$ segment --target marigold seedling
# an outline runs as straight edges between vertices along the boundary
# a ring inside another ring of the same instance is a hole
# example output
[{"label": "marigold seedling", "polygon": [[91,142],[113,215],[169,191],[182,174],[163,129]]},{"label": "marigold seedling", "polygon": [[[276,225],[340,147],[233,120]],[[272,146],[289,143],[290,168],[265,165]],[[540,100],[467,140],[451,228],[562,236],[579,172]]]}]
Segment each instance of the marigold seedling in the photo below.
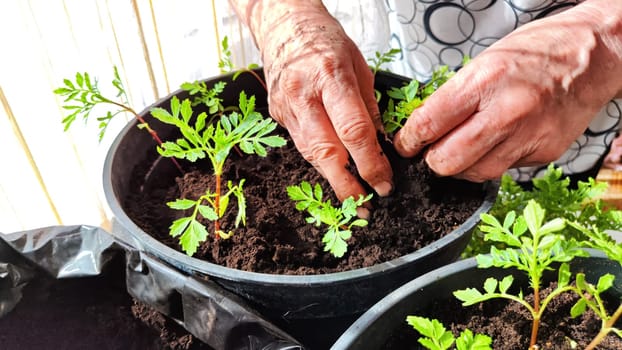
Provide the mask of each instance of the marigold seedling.
[{"label": "marigold seedling", "polygon": [[411,326],[423,336],[418,339],[419,343],[427,349],[434,350],[449,350],[455,342],[455,349],[460,350],[487,350],[491,349],[492,340],[489,336],[481,334],[474,334],[471,330],[467,329],[463,330],[457,338],[438,320],[417,316],[407,316],[406,321]]},{"label": "marigold seedling", "polygon": [[[525,307],[530,313],[533,320],[530,341],[530,347],[535,346],[541,318],[549,302],[558,295],[568,291],[573,291],[574,287],[570,285],[571,275],[568,262],[577,256],[589,256],[576,239],[568,239],[559,233],[566,225],[566,221],[562,218],[556,218],[544,223],[545,211],[535,200],[530,200],[523,211],[522,215],[517,217],[513,211],[509,213],[501,224],[494,216],[485,213],[480,216],[484,224],[479,228],[485,233],[485,239],[503,243],[508,247],[504,249],[491,248],[490,254],[476,256],[479,268],[497,267],[508,268],[513,267],[527,274],[534,297],[533,302],[529,303],[522,293],[514,294],[509,291],[514,279],[511,274],[500,280],[489,278],[484,282],[483,293],[474,288],[455,291],[454,295],[466,306],[496,298],[503,298],[517,302]],[[546,270],[551,270],[554,263],[559,263],[557,286],[544,299],[540,301],[540,291],[543,274]]]},{"label": "marigold seedling", "polygon": [[[108,105],[114,107],[116,110],[105,110],[105,114],[96,117],[99,129],[99,140],[102,140],[109,125],[113,118],[123,113],[129,113],[139,121],[139,128],[147,130],[155,141],[160,145],[163,143],[157,134],[149,125],[129,104],[126,92],[116,66],[114,66],[112,84],[115,88],[117,92],[115,98],[110,98],[102,95],[99,89],[97,80],[92,78],[90,74],[86,72],[82,73],[80,72],[76,73],[75,82],[68,79],[64,79],[64,86],[56,89],[52,92],[65,98],[62,109],[72,112],[61,121],[64,125],[64,130],[67,131],[76,119],[80,116],[86,123],[92,113],[98,106]],[[174,163],[180,172],[183,172],[181,166],[173,159]]]},{"label": "marigold seedling", "polygon": [[296,202],[296,209],[307,212],[310,216],[306,219],[307,223],[318,225],[324,224],[328,226],[327,230],[323,237],[322,242],[325,244],[324,251],[328,251],[336,257],[342,257],[347,250],[347,240],[351,237],[352,233],[351,229],[356,226],[363,227],[368,224],[367,220],[358,218],[356,220],[357,214],[356,209],[371,199],[372,194],[365,196],[360,196],[356,201],[353,197],[349,197],[342,202],[340,207],[334,207],[331,203],[331,199],[323,200],[323,191],[320,185],[316,184],[312,187],[310,183],[304,181],[299,185],[287,186],[287,191],[289,198]]},{"label": "marigold seedling", "polygon": [[162,108],[153,108],[150,114],[164,123],[176,126],[183,136],[174,142],[168,141],[158,147],[158,151],[162,156],[184,159],[193,162],[206,157],[210,160],[216,181],[214,191],[207,190],[205,194],[196,200],[181,199],[168,203],[171,208],[181,210],[193,209],[191,215],[175,220],[170,229],[170,234],[175,237],[179,235],[182,248],[189,256],[193,255],[201,242],[205,241],[208,235],[206,227],[197,219],[199,215],[214,222],[214,233],[223,238],[229,237],[233,231],[225,232],[221,230],[219,220],[225,214],[231,195],[237,199],[238,209],[235,225],[244,224],[246,204],[242,188],[245,179],[241,179],[238,185],[233,185],[231,181],[227,182],[228,192],[222,193],[221,187],[223,168],[232,148],[238,146],[245,154],[256,154],[263,157],[268,153],[266,147],[281,147],[287,142],[279,135],[271,135],[277,125],[273,120],[264,118],[259,112],[255,111],[255,96],[247,97],[243,90],[239,96],[239,110],[222,116],[214,123],[207,123],[208,114],[203,112],[194,118],[190,99],[186,99],[181,102],[176,96],[171,99],[170,112]]}]

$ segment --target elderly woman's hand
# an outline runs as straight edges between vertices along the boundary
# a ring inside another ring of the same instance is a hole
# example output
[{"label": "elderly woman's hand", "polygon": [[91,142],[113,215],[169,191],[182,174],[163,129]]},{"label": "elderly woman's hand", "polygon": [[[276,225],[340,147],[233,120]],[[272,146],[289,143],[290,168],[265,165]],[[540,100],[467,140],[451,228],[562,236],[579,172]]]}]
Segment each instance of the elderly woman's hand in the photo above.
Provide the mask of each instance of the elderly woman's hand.
[{"label": "elderly woman's hand", "polygon": [[622,90],[622,1],[590,0],[559,14],[524,25],[500,40],[476,57],[428,99],[425,104],[413,113],[402,130],[397,133],[394,145],[402,156],[412,156],[425,149],[425,158],[430,167],[439,175],[456,176],[474,181],[498,178],[510,167],[546,164],[557,159],[585,130],[600,108]]},{"label": "elderly woman's hand", "polygon": [[329,182],[340,200],[366,193],[363,186],[347,167],[351,156],[361,177],[380,195],[388,195],[392,189],[392,173],[390,165],[377,140],[377,133],[382,127],[373,86],[374,77],[365,59],[335,18],[330,15],[320,1],[305,0],[267,1],[232,1],[239,14],[249,25],[261,52],[269,95],[270,115],[282,125],[287,128],[299,151]]}]

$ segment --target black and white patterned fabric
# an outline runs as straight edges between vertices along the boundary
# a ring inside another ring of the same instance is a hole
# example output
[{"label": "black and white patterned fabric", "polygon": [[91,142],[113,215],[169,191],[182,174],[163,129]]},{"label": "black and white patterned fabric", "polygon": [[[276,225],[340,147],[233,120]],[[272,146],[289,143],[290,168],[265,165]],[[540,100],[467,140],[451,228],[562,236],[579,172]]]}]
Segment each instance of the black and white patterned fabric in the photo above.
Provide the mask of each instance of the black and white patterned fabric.
[{"label": "black and white patterned fabric", "polygon": [[[460,65],[465,55],[475,57],[493,43],[520,26],[534,20],[559,13],[581,2],[564,0],[371,0],[351,1],[325,0],[327,7],[342,23],[366,57],[373,57],[374,50],[383,52],[390,47],[402,49],[402,55],[388,68],[393,72],[425,81],[430,77],[433,70],[440,65],[447,65],[454,69]],[[610,101],[597,115],[582,136],[573,143],[565,154],[555,162],[567,174],[594,174],[617,133],[622,115],[622,99]],[[543,173],[547,166],[511,169],[510,173],[519,181],[526,181]],[[382,6],[386,14],[379,13]]]},{"label": "black and white patterned fabric", "polygon": [[[386,2],[391,32],[391,46],[402,49],[403,54],[393,66],[392,70],[424,81],[429,78],[433,69],[440,65],[447,65],[454,68],[460,65],[464,56],[474,57],[496,41],[525,23],[558,13],[576,5],[579,1],[549,0],[455,0],[451,1],[429,0],[395,0]],[[575,141],[564,155],[555,162],[567,174],[589,173],[595,167],[599,167],[599,162],[607,151],[616,135],[622,115],[622,100],[612,100],[601,110],[581,137]],[[519,181],[527,181],[534,176],[542,175],[546,167],[525,167],[510,170],[511,175]]]}]

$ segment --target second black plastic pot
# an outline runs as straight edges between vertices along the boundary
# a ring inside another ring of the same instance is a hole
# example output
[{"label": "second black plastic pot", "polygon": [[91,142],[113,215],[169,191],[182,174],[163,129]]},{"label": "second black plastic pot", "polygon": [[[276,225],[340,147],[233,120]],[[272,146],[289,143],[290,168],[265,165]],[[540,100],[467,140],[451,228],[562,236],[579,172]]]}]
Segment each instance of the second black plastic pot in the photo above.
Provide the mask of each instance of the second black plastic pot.
[{"label": "second black plastic pot", "polygon": [[[416,315],[429,305],[440,302],[454,300],[453,291],[468,288],[476,288],[480,289],[486,279],[490,277],[500,279],[509,274],[513,274],[515,279],[513,285],[521,287],[524,293],[530,288],[524,273],[511,269],[492,268],[486,269],[478,268],[475,258],[469,258],[439,268],[414,279],[383,298],[360,317],[346,330],[334,344],[332,349],[337,350],[383,349],[387,350],[409,348],[413,345],[409,343],[408,347],[387,347],[388,340],[398,330],[403,329],[408,315]],[[609,273],[615,276],[614,285],[606,294],[619,301],[622,297],[622,268],[618,262],[609,259],[599,252],[590,250],[591,256],[586,258],[576,258],[571,263],[571,269],[573,273],[582,272],[586,274],[586,280],[595,284],[599,276]],[[543,278],[546,283],[557,279],[556,271],[548,271]],[[414,329],[407,329],[415,333]]]}]

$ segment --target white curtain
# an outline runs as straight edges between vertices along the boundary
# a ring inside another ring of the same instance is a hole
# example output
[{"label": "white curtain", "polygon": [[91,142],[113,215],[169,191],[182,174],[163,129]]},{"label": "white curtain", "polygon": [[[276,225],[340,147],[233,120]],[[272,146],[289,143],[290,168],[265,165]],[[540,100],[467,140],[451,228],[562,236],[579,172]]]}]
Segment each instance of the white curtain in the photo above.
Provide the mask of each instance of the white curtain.
[{"label": "white curtain", "polygon": [[68,132],[64,132],[61,120],[68,114],[61,107],[62,99],[51,91],[61,86],[64,78],[74,80],[76,72],[87,72],[98,79],[100,90],[112,92],[113,66],[117,66],[134,109],[138,111],[178,88],[182,82],[206,78],[219,74],[220,42],[224,36],[228,36],[234,63],[241,67],[253,62],[259,63],[259,58],[247,31],[236,19],[227,1],[191,0],[178,1],[162,0],[63,0],[2,0],[0,4],[0,171],[0,233],[60,224],[86,224],[108,227],[110,216],[106,204],[101,183],[103,162],[109,145],[130,117],[118,119],[110,126],[102,142],[98,142],[97,123],[77,121]]},{"label": "white curtain", "polygon": [[[76,72],[87,72],[98,80],[101,92],[115,93],[112,87],[113,67],[117,66],[129,96],[131,106],[138,111],[179,88],[181,83],[219,75],[220,42],[227,35],[235,66],[241,67],[261,61],[248,31],[237,19],[226,0],[90,0],[1,0],[0,8],[0,231],[4,233],[59,224],[88,224],[107,228],[111,217],[104,198],[101,180],[103,163],[110,143],[131,117],[117,119],[109,127],[103,140],[99,143],[97,123],[77,121],[68,132],[64,132],[61,120],[68,114],[61,107],[63,100],[52,92],[67,78],[74,80]],[[352,1],[325,0],[326,5],[371,58],[375,50],[382,51],[388,42],[388,30],[380,31],[373,24],[365,25],[360,17],[363,8],[374,6],[382,7],[382,0]]]}]

